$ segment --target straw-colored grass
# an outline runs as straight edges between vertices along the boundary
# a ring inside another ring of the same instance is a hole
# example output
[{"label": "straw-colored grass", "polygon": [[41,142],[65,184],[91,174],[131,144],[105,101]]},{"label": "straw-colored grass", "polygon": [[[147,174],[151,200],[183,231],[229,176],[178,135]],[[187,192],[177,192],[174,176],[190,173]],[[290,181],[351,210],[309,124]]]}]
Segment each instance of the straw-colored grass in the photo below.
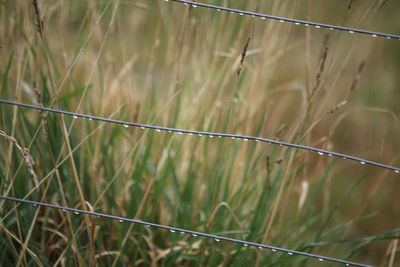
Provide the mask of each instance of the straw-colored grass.
[{"label": "straw-colored grass", "polygon": [[[400,110],[399,41],[305,27],[225,13],[156,0],[108,1],[44,1],[0,1],[0,52],[1,98],[129,121],[189,129],[262,136],[341,152],[400,167]],[[236,140],[161,133],[51,114],[0,104],[0,195],[15,196],[138,219],[366,263],[387,266],[399,266],[400,176],[393,172],[289,148]],[[294,266],[324,265],[303,257],[287,255],[133,225],[0,201],[0,266],[60,265],[123,266],[171,265],[204,266],[249,266],[253,265]],[[399,1],[209,1],[205,2],[282,16],[399,34]]]}]

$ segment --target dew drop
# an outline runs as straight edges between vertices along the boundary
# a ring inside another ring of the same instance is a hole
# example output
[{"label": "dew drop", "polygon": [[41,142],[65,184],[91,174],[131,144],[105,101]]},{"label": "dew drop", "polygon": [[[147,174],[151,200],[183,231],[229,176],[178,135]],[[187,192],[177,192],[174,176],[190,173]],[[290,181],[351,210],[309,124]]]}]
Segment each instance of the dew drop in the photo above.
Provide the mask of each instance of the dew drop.
[{"label": "dew drop", "polygon": [[161,130],[160,129],[156,129],[157,132],[161,132]]},{"label": "dew drop", "polygon": [[146,227],[150,228],[152,226],[148,224],[144,226],[146,226]]},{"label": "dew drop", "polygon": [[274,252],[278,251],[276,249],[272,249],[273,253]]},{"label": "dew drop", "polygon": [[299,22],[295,22],[295,25],[300,25],[300,23]]},{"label": "dew drop", "polygon": [[387,36],[386,39],[391,39],[391,37]]},{"label": "dew drop", "polygon": [[171,228],[170,232],[175,233],[175,230],[172,230]]},{"label": "dew drop", "polygon": [[195,234],[192,234],[192,236],[197,237],[199,235]]},{"label": "dew drop", "polygon": [[239,15],[243,16],[244,14],[243,13],[239,13]]},{"label": "dew drop", "polygon": [[232,141],[233,140],[237,139],[235,137],[231,137]]},{"label": "dew drop", "polygon": [[247,244],[242,244],[246,247],[249,245]]},{"label": "dew drop", "polygon": [[261,19],[265,20],[266,18],[265,17],[261,17]]},{"label": "dew drop", "polygon": [[328,29],[333,30],[335,29],[331,27]]},{"label": "dew drop", "polygon": [[66,209],[62,209],[63,212],[67,212],[67,210]]},{"label": "dew drop", "polygon": [[285,21],[283,20],[278,20],[282,23]]},{"label": "dew drop", "polygon": [[217,9],[217,11],[221,11],[221,9]]},{"label": "dew drop", "polygon": [[260,246],[257,248],[261,249],[264,248]]},{"label": "dew drop", "polygon": [[124,221],[121,219],[117,220],[122,223]]},{"label": "dew drop", "polygon": [[353,31],[349,31],[349,33],[353,34],[355,32]]},{"label": "dew drop", "polygon": [[89,117],[89,121],[92,121],[94,119],[90,118]]},{"label": "dew drop", "polygon": [[194,6],[194,8],[198,6],[196,5],[192,5],[193,8]]},{"label": "dew drop", "polygon": [[400,173],[400,171],[398,170],[393,171],[396,173]]},{"label": "dew drop", "polygon": [[250,139],[245,138],[242,140],[247,141]]},{"label": "dew drop", "polygon": [[210,139],[211,138],[215,137],[213,135],[209,135]]},{"label": "dew drop", "polygon": [[320,155],[323,155],[325,153],[321,152],[316,152]]},{"label": "dew drop", "polygon": [[329,153],[328,156],[333,156],[333,155]]},{"label": "dew drop", "polygon": [[318,258],[320,259],[318,260],[322,262],[324,260],[322,258]]},{"label": "dew drop", "polygon": [[73,114],[73,118],[76,119],[79,117],[75,115],[74,116]]},{"label": "dew drop", "polygon": [[288,255],[293,255],[293,253],[292,252],[288,252]]},{"label": "dew drop", "polygon": [[37,204],[33,204],[34,208],[35,207],[39,206]]},{"label": "dew drop", "polygon": [[128,128],[130,126],[126,124],[122,125],[126,128]]},{"label": "dew drop", "polygon": [[216,239],[215,237],[215,241],[218,242],[221,240],[217,238]]},{"label": "dew drop", "polygon": [[176,132],[180,135],[182,135],[184,133],[180,132]]},{"label": "dew drop", "polygon": [[307,27],[310,25],[308,24],[303,24]]},{"label": "dew drop", "polygon": [[377,37],[377,35],[375,34],[373,34],[372,37]]},{"label": "dew drop", "polygon": [[361,161],[360,163],[364,165],[367,164],[365,162]]},{"label": "dew drop", "polygon": [[203,136],[203,134],[198,134],[198,136]]},{"label": "dew drop", "polygon": [[79,212],[75,211],[74,210],[74,214],[79,215]]},{"label": "dew drop", "polygon": [[315,28],[322,28],[318,25],[316,25]]},{"label": "dew drop", "polygon": [[143,130],[147,128],[143,127],[140,127],[140,129],[144,129]]}]

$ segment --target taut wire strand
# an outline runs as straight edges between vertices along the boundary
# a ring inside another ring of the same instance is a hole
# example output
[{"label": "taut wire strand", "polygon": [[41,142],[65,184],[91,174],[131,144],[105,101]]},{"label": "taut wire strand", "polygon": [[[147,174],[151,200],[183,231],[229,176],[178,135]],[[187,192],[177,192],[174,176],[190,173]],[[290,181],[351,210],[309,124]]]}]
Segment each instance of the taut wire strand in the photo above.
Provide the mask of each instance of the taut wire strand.
[{"label": "taut wire strand", "polygon": [[182,0],[163,0],[166,2],[174,2],[192,6],[193,7],[201,7],[221,11],[243,15],[247,15],[253,17],[257,17],[263,19],[268,19],[283,22],[293,23],[297,25],[310,26],[317,28],[333,30],[344,31],[352,34],[354,33],[368,35],[374,37],[382,37],[388,39],[395,39],[400,40],[400,35],[391,34],[371,31],[353,28],[327,24],[320,23],[289,18],[269,15],[267,14],[253,12],[249,11],[241,10],[219,6],[190,1]]},{"label": "taut wire strand", "polygon": [[66,212],[72,212],[77,215],[83,214],[115,220],[121,222],[131,223],[168,230],[174,233],[190,234],[194,237],[198,237],[211,238],[218,242],[220,241],[224,241],[241,244],[246,247],[251,246],[260,249],[267,249],[273,252],[279,252],[286,253],[289,255],[296,255],[308,257],[316,259],[320,261],[328,261],[343,264],[346,266],[351,266],[370,267],[372,266],[359,263],[314,254],[293,250],[273,246],[252,242],[217,235],[194,231],[170,226],[153,223],[140,220],[126,218],[107,214],[61,206],[48,203],[41,202],[0,195],[0,199],[17,202],[30,205],[56,209]]},{"label": "taut wire strand", "polygon": [[318,153],[320,155],[327,155],[333,157],[343,158],[342,159],[355,161],[363,165],[370,165],[393,171],[398,174],[400,174],[400,168],[352,156],[345,154],[297,144],[289,143],[265,138],[233,134],[210,132],[188,130],[143,124],[123,121],[89,115],[61,110],[43,107],[6,100],[0,98],[0,103],[18,106],[33,109],[39,110],[72,116],[74,118],[80,118],[92,120],[96,120],[111,123],[119,124],[125,127],[138,127],[142,129],[148,129],[173,133],[213,137],[224,138],[228,138],[246,141],[264,142],[265,143],[277,145],[306,150]]}]

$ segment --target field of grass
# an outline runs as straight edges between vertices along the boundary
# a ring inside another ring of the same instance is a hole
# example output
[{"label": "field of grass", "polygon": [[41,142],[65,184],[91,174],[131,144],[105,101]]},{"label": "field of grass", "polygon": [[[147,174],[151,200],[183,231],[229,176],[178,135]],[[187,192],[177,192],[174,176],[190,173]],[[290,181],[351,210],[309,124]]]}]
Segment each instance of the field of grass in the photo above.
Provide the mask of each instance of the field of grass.
[{"label": "field of grass", "polygon": [[[14,1],[0,0],[0,98],[31,104],[122,120],[177,128],[258,136],[335,151],[398,167],[400,163],[400,41],[294,25],[155,0],[78,1],[37,1]],[[379,266],[400,266],[400,176],[392,171],[281,146],[227,139],[174,134],[93,121],[0,104],[0,195],[23,198],[126,217]],[[180,234],[162,230],[0,200],[0,266],[287,266],[336,266],[301,257]],[[204,2],[263,13],[396,34],[400,34],[400,1],[318,1],[314,0],[238,1],[201,0]]]}]

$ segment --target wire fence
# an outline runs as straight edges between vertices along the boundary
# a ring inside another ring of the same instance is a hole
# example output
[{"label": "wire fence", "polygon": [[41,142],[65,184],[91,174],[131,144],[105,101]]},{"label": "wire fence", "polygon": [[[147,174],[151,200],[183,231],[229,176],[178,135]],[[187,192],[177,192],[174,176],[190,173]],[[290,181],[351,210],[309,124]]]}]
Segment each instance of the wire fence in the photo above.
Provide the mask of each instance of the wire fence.
[{"label": "wire fence", "polygon": [[184,0],[163,0],[166,2],[174,2],[192,6],[193,7],[201,7],[215,10],[219,11],[232,13],[240,15],[245,15],[257,18],[274,20],[282,22],[292,23],[296,25],[301,25],[306,27],[310,26],[319,29],[327,29],[331,30],[344,31],[354,35],[354,33],[368,35],[374,37],[382,37],[388,39],[395,39],[400,40],[400,35],[391,34],[371,31],[354,28],[340,26],[320,23],[308,21],[294,19],[283,17],[275,16],[259,13],[248,11],[230,8],[219,6]]},{"label": "wire fence", "polygon": [[165,225],[157,224],[140,220],[126,218],[92,211],[88,211],[46,203],[11,197],[5,196],[0,196],[0,199],[22,203],[38,207],[38,206],[60,210],[64,212],[71,212],[77,215],[84,214],[118,221],[122,223],[124,222],[143,225],[149,227],[153,227],[168,230],[173,233],[188,234],[192,235],[194,237],[201,237],[214,239],[217,242],[223,241],[240,244],[246,247],[254,247],[258,249],[267,249],[273,252],[279,252],[286,253],[289,255],[296,255],[303,256],[323,261],[331,262],[343,264],[346,266],[352,266],[369,267],[370,265],[363,264],[339,259],[293,250],[272,246],[258,243],[245,241],[237,239],[211,234],[174,227]]},{"label": "wire fence", "polygon": [[400,173],[400,168],[360,158],[345,154],[335,152],[312,147],[269,139],[265,138],[243,135],[222,133],[199,131],[179,129],[138,123],[116,120],[107,118],[72,112],[50,108],[47,108],[33,105],[0,99],[0,103],[18,106],[33,109],[71,116],[76,119],[79,118],[100,121],[122,125],[127,128],[130,127],[137,127],[143,129],[147,129],[154,130],[158,132],[164,131],[165,132],[175,133],[183,135],[184,134],[209,137],[212,138],[229,138],[235,140],[250,141],[261,142],[276,145],[305,150],[317,153],[319,155],[325,155],[342,159],[355,161],[363,165],[370,165],[393,171],[398,174]]},{"label": "wire fence", "polygon": [[[76,119],[78,118],[101,121],[109,123],[119,124],[125,127],[136,127],[140,128],[179,134],[184,134],[209,137],[210,138],[229,138],[235,140],[261,142],[270,144],[311,151],[323,155],[331,156],[354,161],[364,165],[370,165],[400,173],[400,168],[344,154],[312,147],[269,139],[259,137],[233,134],[188,130],[129,122],[84,114],[49,108],[22,103],[3,99],[0,99],[0,103],[48,112],[71,116]],[[259,249],[266,249],[271,251],[307,257],[323,261],[338,263],[347,266],[360,266],[365,267],[369,265],[324,256],[257,243],[211,234],[200,232],[138,220],[91,211],[83,210],[46,203],[23,199],[6,196],[0,196],[0,199],[41,207],[56,209],[65,212],[71,212],[77,215],[82,214],[115,220],[124,223],[131,223],[168,230],[174,233],[188,234],[194,237],[210,238],[215,240],[216,242],[223,241],[239,244],[246,247],[253,247]],[[347,27],[319,23],[276,16],[236,9],[213,5],[183,0],[163,0],[167,2],[174,2],[187,5],[194,7],[201,7],[220,11],[249,16],[257,18],[275,20],[285,23],[292,23],[296,25],[310,26],[320,29],[327,29],[367,35],[374,37],[382,37],[388,39],[395,39],[400,40],[400,36],[398,35],[377,32]]]}]

